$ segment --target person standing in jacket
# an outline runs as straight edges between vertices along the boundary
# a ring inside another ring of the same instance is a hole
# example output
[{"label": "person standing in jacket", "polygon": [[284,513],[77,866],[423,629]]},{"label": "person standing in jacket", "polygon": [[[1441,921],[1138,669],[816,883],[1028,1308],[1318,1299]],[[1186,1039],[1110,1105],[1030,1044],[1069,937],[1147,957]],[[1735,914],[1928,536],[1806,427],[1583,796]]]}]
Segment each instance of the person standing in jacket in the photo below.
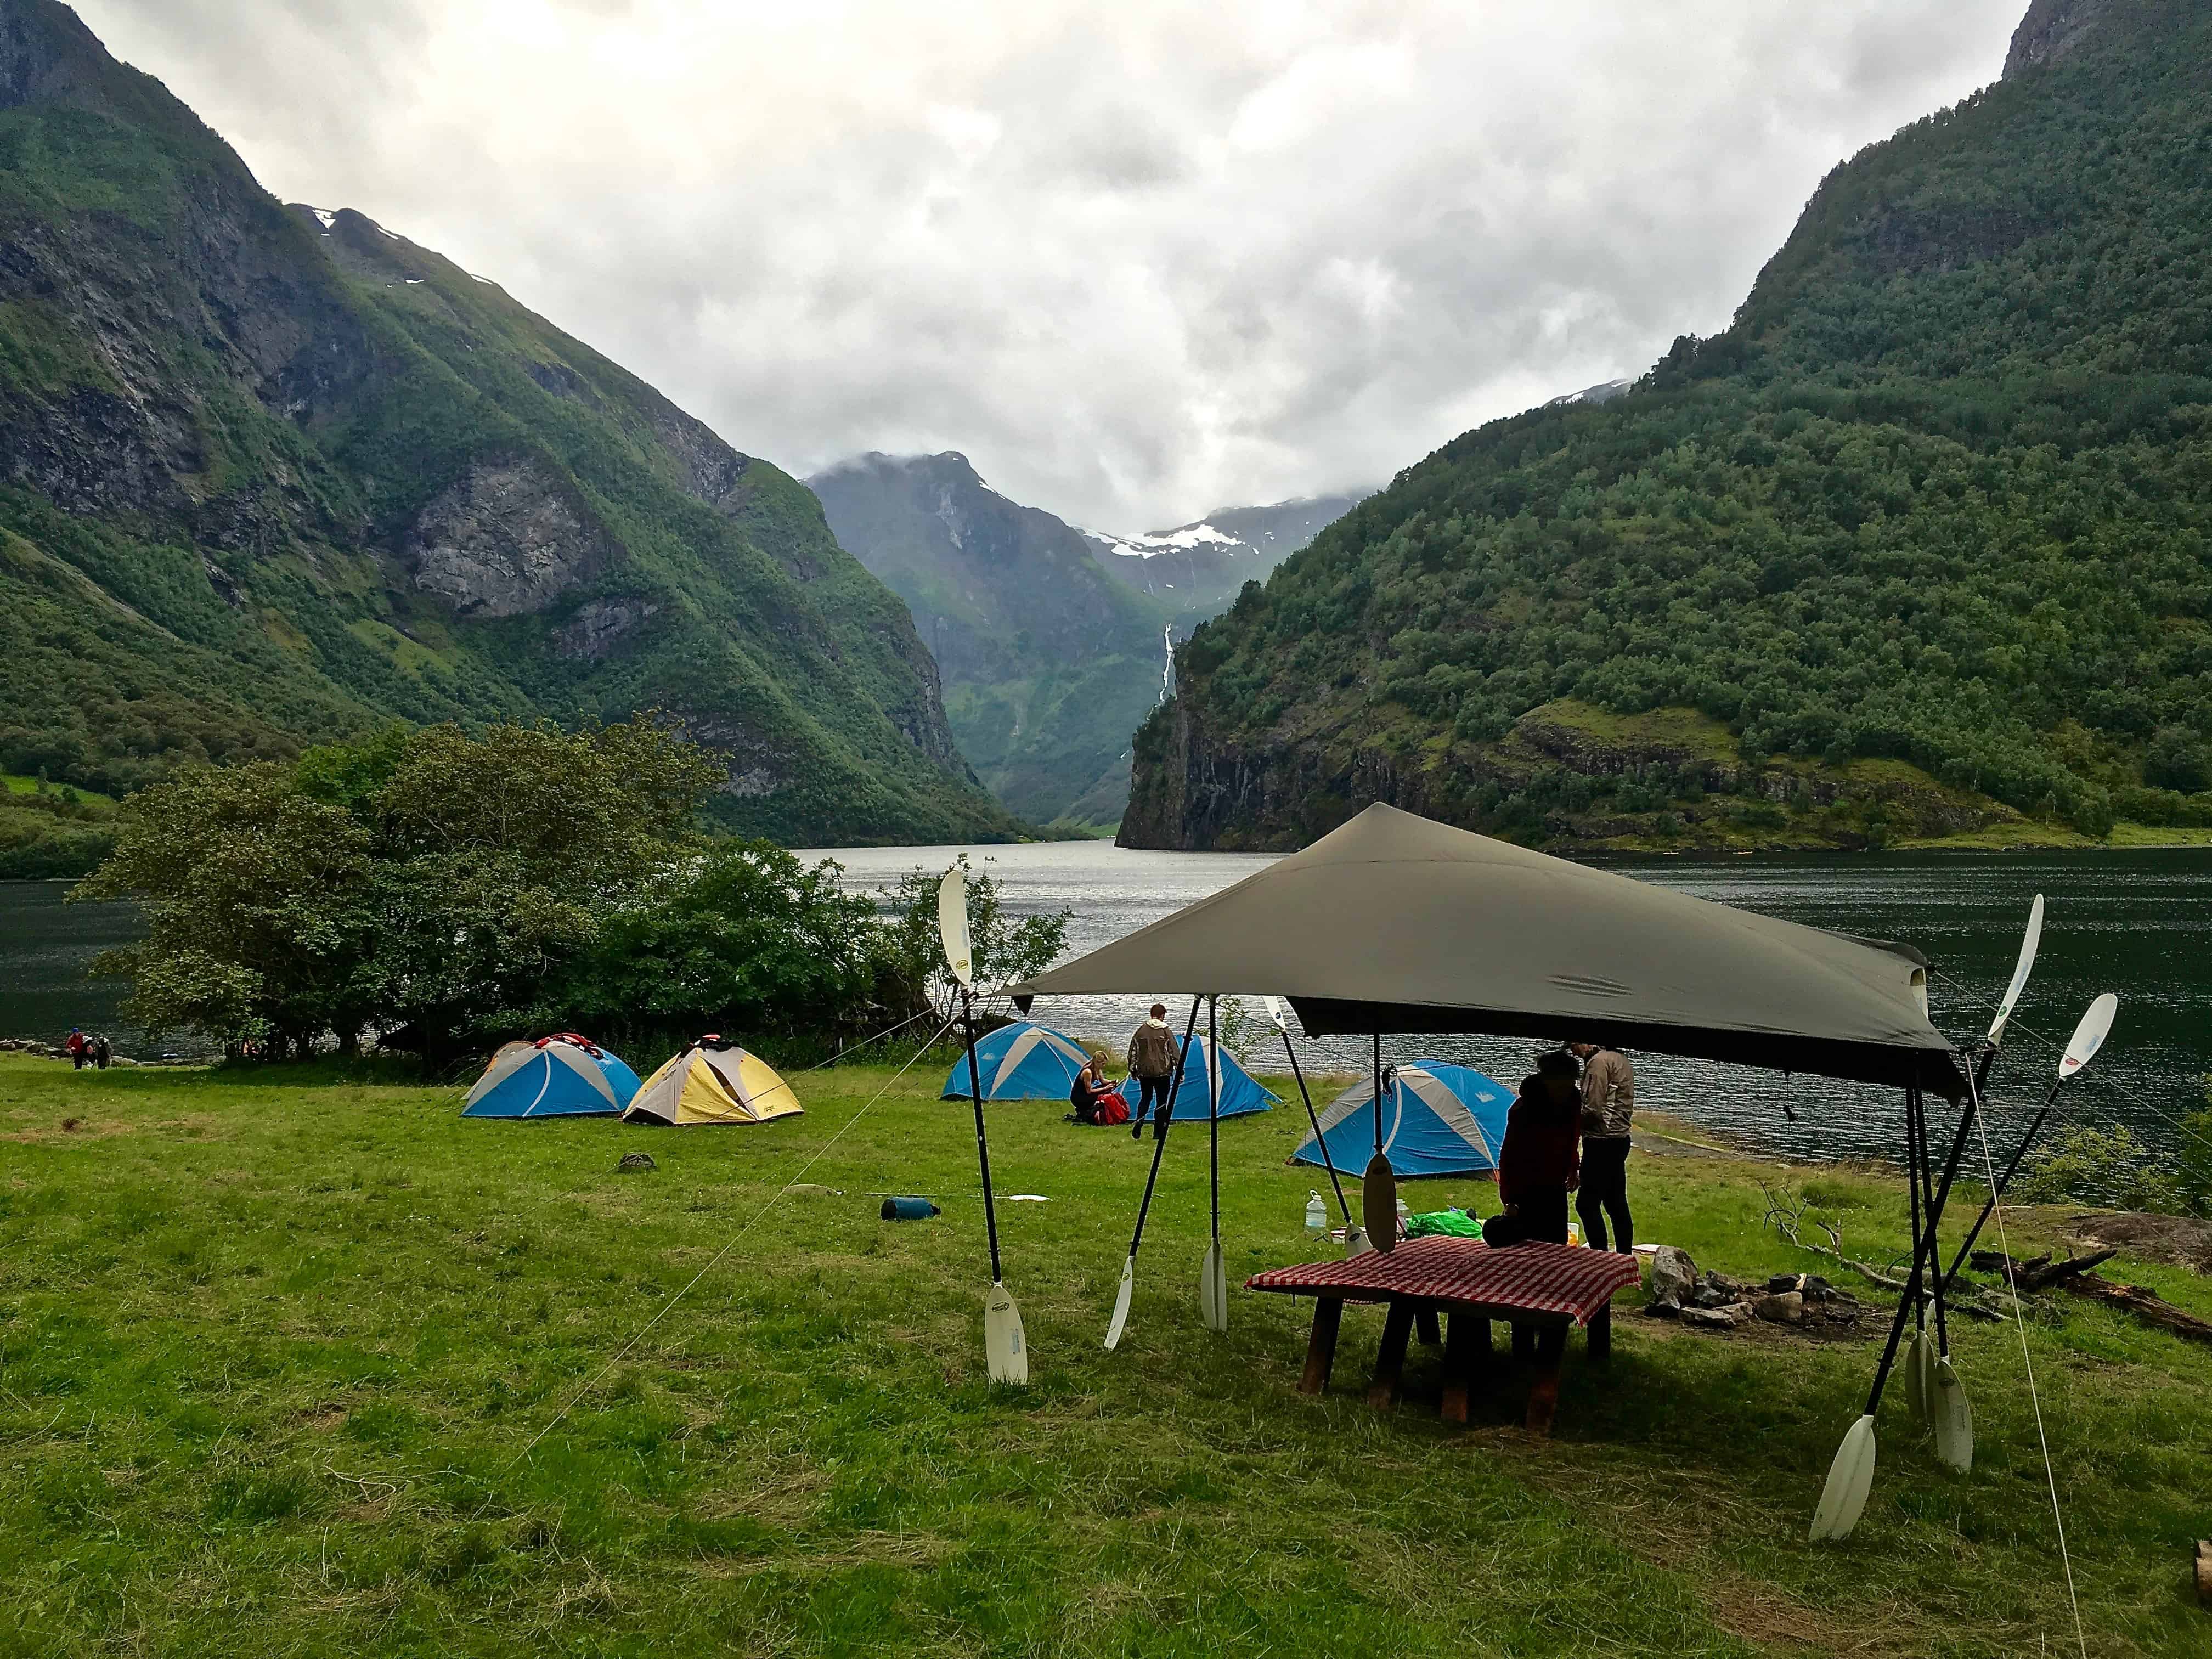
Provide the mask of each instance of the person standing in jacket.
[{"label": "person standing in jacket", "polygon": [[1148,1017],[1133,1032],[1126,1055],[1127,1073],[1138,1080],[1141,1093],[1132,1118],[1132,1139],[1140,1139],[1148,1115],[1154,1118],[1157,1139],[1164,1137],[1171,1109],[1170,1093],[1176,1065],[1176,1037],[1166,1020],[1165,1005],[1154,1003]]},{"label": "person standing in jacket", "polygon": [[1568,1236],[1568,1192],[1577,1182],[1580,1100],[1572,1057],[1557,1050],[1540,1056],[1536,1073],[1524,1079],[1510,1111],[1496,1169],[1503,1211],[1484,1224],[1483,1241],[1494,1249],[1534,1240],[1565,1244]]},{"label": "person standing in jacket", "polygon": [[65,1042],[65,1051],[71,1061],[73,1070],[82,1070],[91,1057],[90,1043],[79,1028],[72,1028]]},{"label": "person standing in jacket", "polygon": [[1632,1221],[1626,1191],[1626,1164],[1631,1148],[1631,1128],[1634,1103],[1634,1078],[1630,1062],[1621,1054],[1591,1042],[1569,1045],[1583,1066],[1581,1087],[1582,1183],[1576,1206],[1588,1244],[1600,1251],[1608,1249],[1607,1218],[1612,1222],[1611,1249],[1632,1255]]}]

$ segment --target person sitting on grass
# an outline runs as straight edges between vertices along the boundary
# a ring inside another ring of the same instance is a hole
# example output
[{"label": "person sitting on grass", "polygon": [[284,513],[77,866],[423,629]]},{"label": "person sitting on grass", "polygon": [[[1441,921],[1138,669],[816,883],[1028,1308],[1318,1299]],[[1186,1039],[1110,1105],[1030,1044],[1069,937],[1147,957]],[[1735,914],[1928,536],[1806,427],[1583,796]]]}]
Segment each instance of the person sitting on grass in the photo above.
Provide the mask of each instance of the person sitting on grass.
[{"label": "person sitting on grass", "polygon": [[1577,1141],[1582,1103],[1574,1058],[1562,1050],[1542,1054],[1536,1073],[1523,1080],[1510,1112],[1496,1170],[1503,1210],[1483,1225],[1484,1242],[1495,1249],[1535,1240],[1565,1244],[1568,1237],[1568,1193],[1577,1182],[1579,1170]]},{"label": "person sitting on grass", "polygon": [[1070,1097],[1075,1122],[1084,1125],[1095,1125],[1097,1121],[1097,1100],[1108,1089],[1101,1061],[1096,1054],[1089,1056],[1072,1083]]}]

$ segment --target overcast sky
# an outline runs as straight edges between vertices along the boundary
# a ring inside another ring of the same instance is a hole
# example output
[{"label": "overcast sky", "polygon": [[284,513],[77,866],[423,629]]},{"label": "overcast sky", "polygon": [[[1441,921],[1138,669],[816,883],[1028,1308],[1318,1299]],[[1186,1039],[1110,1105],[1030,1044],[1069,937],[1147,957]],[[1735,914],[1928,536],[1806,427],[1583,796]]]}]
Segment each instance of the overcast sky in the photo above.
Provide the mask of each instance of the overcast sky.
[{"label": "overcast sky", "polygon": [[1468,427],[1595,381],[1642,372],[1679,332],[1720,329],[1825,171],[1853,151],[1995,78],[2025,0],[1627,0],[1562,3],[963,0],[76,0],[113,52],[159,77],[237,146],[266,186],[286,199],[355,208],[479,273],[656,384],[740,447],[805,474],[854,452],[961,449],[1003,493],[1108,531],[1159,529],[1212,509],[1381,481]]}]

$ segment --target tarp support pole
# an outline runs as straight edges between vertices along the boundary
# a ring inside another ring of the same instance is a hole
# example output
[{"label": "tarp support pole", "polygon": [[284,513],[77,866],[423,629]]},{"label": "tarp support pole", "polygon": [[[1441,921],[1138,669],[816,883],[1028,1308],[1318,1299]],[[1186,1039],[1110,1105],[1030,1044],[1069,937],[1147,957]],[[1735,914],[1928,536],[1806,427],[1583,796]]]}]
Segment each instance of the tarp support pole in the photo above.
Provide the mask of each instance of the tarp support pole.
[{"label": "tarp support pole", "polygon": [[1347,1201],[1341,1188],[1340,1180],[1322,1133],[1286,1027],[1280,1031],[1292,1072],[1313,1130],[1316,1144],[1329,1177],[1344,1219],[1348,1229],[1352,1222]]},{"label": "tarp support pole", "polygon": [[1218,995],[1207,998],[1208,1046],[1206,1070],[1209,1110],[1209,1147],[1211,1225],[1212,1243],[1218,1248],[1219,1240],[1218,1109],[1218,1081],[1220,1070],[1218,1029]]}]

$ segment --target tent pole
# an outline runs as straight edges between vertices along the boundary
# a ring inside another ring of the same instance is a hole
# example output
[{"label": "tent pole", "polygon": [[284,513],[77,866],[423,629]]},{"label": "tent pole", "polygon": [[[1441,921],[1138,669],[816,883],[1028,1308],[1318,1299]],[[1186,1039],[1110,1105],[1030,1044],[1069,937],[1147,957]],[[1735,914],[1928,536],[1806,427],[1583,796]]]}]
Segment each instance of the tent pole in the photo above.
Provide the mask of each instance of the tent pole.
[{"label": "tent pole", "polygon": [[1316,1144],[1347,1227],[1352,1220],[1346,1199],[1342,1191],[1340,1177],[1326,1144],[1287,1030],[1284,1028],[1281,1031],[1286,1054],[1312,1127]]},{"label": "tent pole", "polygon": [[[1875,1413],[1906,1323],[1920,1298],[1925,1272],[1934,1266],[1930,1239],[1916,1227],[1914,1259],[1905,1292],[1901,1297],[1869,1397],[1865,1415],[1871,1416]],[[1972,1115],[1963,1115],[1934,1201],[1938,1215],[1946,1201],[1966,1142]],[[1910,1103],[1917,1086],[1908,1096],[1908,1113],[1914,1109]]]}]

